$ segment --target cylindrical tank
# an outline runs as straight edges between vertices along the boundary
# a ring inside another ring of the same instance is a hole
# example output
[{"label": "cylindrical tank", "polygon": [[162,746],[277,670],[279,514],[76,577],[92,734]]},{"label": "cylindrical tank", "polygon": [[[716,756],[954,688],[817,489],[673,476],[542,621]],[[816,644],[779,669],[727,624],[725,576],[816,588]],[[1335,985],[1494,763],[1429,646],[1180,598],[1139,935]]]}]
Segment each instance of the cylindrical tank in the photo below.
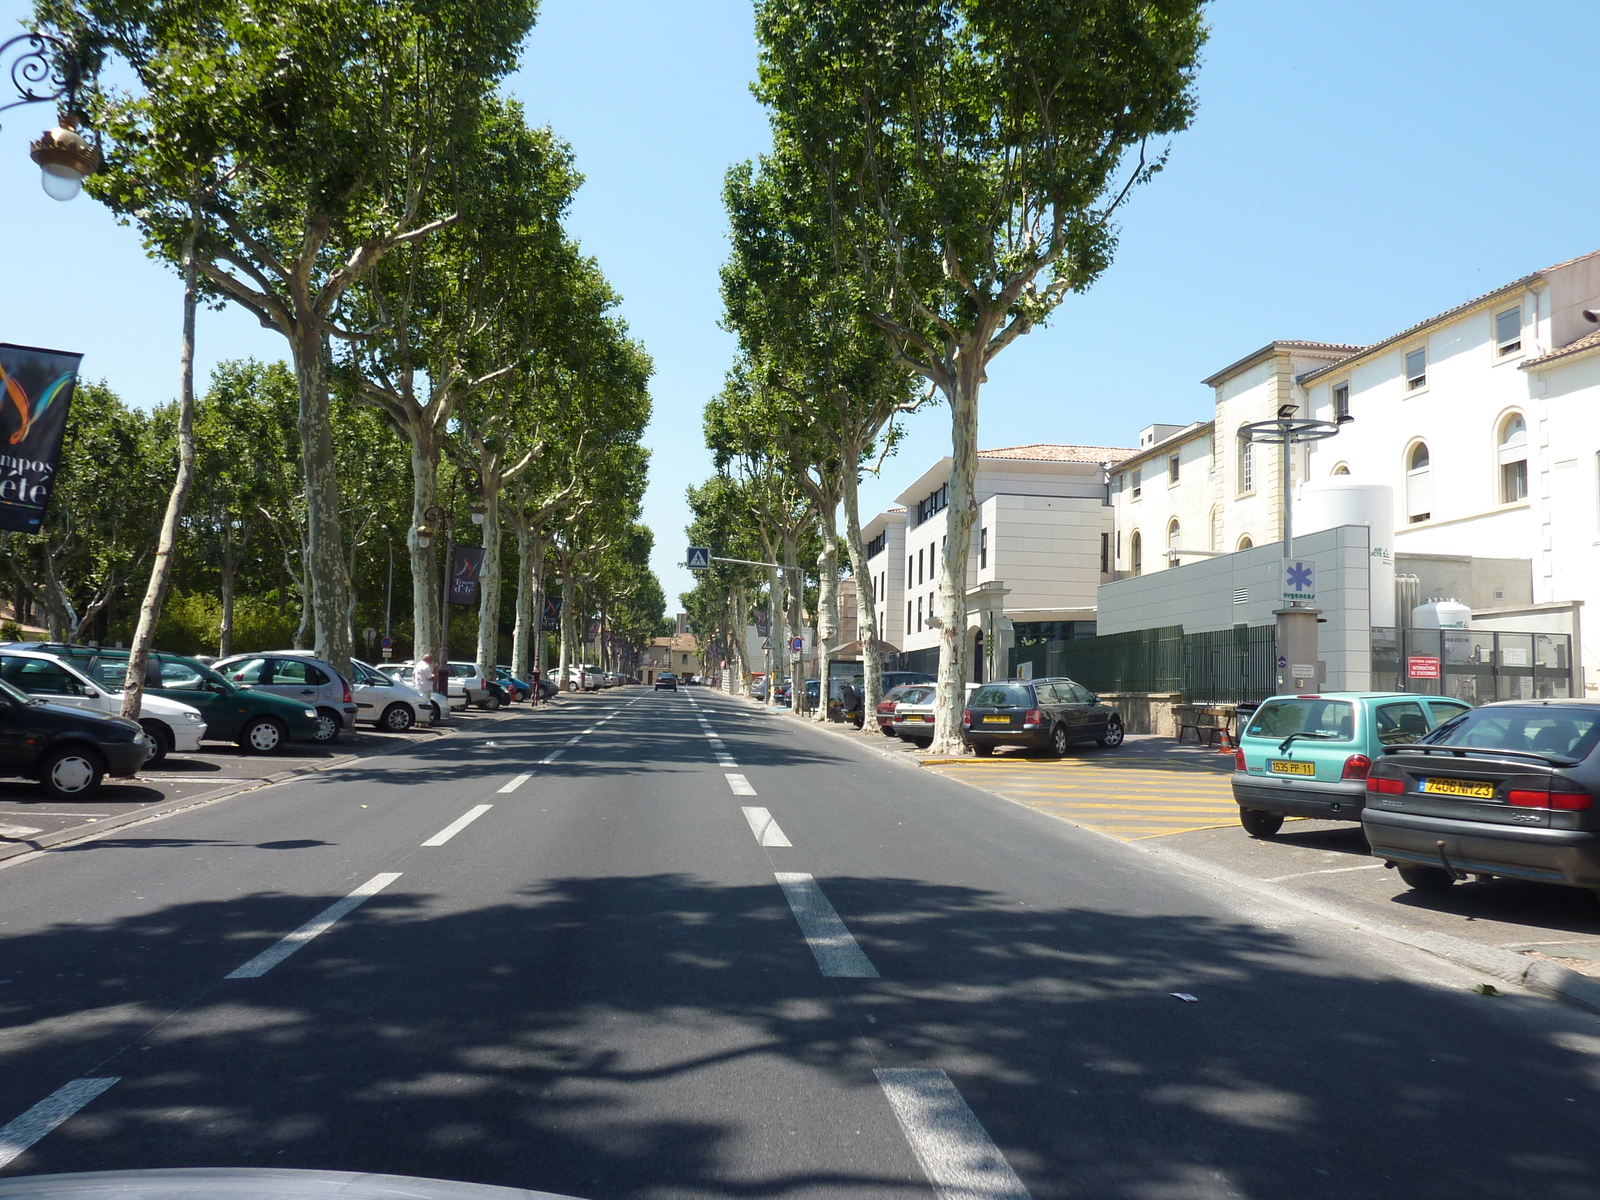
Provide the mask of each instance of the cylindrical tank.
[{"label": "cylindrical tank", "polygon": [[1394,535],[1394,490],[1385,484],[1363,482],[1351,476],[1334,476],[1305,482],[1299,487],[1293,517],[1293,528],[1296,536],[1348,525],[1367,526],[1370,532],[1369,547],[1370,619],[1372,626],[1387,628],[1396,626]]},{"label": "cylindrical tank", "polygon": [[1469,606],[1454,599],[1443,599],[1435,598],[1413,609],[1413,626],[1420,629],[1435,629],[1468,630],[1473,612]]}]

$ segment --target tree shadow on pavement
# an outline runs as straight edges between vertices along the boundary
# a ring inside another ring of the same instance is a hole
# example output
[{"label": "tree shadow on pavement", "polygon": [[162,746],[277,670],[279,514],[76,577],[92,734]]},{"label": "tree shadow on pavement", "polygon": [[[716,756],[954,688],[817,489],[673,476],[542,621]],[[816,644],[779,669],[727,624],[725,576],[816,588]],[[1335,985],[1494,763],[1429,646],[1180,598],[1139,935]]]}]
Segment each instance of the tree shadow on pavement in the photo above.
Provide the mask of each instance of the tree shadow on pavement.
[{"label": "tree shadow on pavement", "polygon": [[13,1174],[161,1166],[265,1165],[386,1172],[537,1188],[584,1197],[926,1196],[926,1185],[873,1080],[878,1066],[945,1069],[1037,1199],[1089,1197],[1584,1197],[1598,1196],[1593,1021],[1528,1000],[1450,992],[1311,951],[1303,926],[1279,929],[1188,914],[1026,907],[995,893],[910,879],[843,877],[819,881],[882,978],[823,979],[776,884],[720,885],[681,875],[566,877],[482,907],[386,890],[261,979],[224,981],[225,974],[339,898],[261,894],[4,937],[0,1011],[0,1122],[81,1074],[120,1075],[123,1081],[9,1167]]}]

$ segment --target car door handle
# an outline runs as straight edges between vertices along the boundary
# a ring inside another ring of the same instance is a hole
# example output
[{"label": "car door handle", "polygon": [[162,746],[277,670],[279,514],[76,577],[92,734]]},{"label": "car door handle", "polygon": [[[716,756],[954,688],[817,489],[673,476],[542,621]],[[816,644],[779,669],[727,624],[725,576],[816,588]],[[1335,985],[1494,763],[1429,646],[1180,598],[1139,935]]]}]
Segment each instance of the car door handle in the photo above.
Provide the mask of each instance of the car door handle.
[{"label": "car door handle", "polygon": [[304,689],[299,693],[304,696],[313,696],[317,693],[312,689]]}]

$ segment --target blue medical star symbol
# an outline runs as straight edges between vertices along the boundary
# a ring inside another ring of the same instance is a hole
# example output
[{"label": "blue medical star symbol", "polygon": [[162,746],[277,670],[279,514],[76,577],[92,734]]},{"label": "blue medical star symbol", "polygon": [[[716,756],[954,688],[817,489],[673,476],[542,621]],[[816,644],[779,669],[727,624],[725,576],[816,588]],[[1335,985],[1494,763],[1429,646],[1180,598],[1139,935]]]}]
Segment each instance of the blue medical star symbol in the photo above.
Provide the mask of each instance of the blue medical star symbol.
[{"label": "blue medical star symbol", "polygon": [[1294,567],[1288,569],[1287,578],[1292,589],[1296,591],[1305,591],[1310,589],[1312,583],[1313,569],[1302,563],[1296,563]]}]

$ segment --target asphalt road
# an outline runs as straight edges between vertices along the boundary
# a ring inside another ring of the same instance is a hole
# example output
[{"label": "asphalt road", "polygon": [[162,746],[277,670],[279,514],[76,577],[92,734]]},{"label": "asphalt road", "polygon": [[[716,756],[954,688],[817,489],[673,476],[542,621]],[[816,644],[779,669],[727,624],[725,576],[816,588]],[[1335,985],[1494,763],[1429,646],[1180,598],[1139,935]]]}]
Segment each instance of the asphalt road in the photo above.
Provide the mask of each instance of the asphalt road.
[{"label": "asphalt road", "polygon": [[398,1173],[536,1188],[582,1197],[1036,1197],[1600,1197],[1600,1020],[1528,995],[1480,996],[1460,968],[1174,869],[1112,839],[709,692],[626,689],[172,815],[0,868],[0,1175],[158,1166],[285,1166]]}]

